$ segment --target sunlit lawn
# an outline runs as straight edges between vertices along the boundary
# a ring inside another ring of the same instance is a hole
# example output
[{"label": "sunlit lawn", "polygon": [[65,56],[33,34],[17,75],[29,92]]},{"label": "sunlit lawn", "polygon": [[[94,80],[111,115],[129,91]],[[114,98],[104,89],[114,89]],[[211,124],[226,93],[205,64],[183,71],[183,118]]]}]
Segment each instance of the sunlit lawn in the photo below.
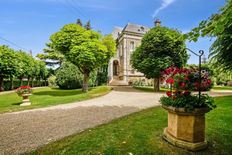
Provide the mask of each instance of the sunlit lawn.
[{"label": "sunlit lawn", "polygon": [[22,101],[22,97],[19,97],[15,92],[7,94],[0,95],[0,113],[4,112],[15,111],[34,108],[43,107],[60,104],[69,103],[71,102],[84,100],[103,95],[107,93],[111,90],[111,88],[106,86],[99,86],[101,87],[90,88],[90,91],[87,93],[82,93],[81,89],[69,90],[63,90],[56,88],[53,89],[48,87],[42,88],[37,89],[33,90],[33,95],[29,97],[32,104],[31,106],[20,107],[19,105]]},{"label": "sunlit lawn", "polygon": [[81,133],[74,135],[68,137],[44,146],[45,147],[40,148],[31,154],[38,154],[45,155],[56,154],[71,155],[75,154],[82,155],[98,155],[102,154],[107,155],[126,155],[130,154],[137,155],[180,155],[184,154],[205,155],[229,155],[232,151],[232,112],[232,96],[227,97],[221,97],[216,99],[217,108],[206,114],[206,136],[209,146],[207,150],[194,153],[173,146],[164,141],[162,138],[163,129],[167,126],[167,112],[160,107],[153,108],[136,113],[114,121],[108,124],[100,126],[90,130],[87,130]]},{"label": "sunlit lawn", "polygon": [[213,90],[232,90],[232,86],[215,86],[214,85]]},{"label": "sunlit lawn", "polygon": [[[154,87],[152,86],[133,86],[133,88],[143,91],[148,92],[154,92]],[[160,88],[160,92],[164,92],[168,90],[167,88]]]},{"label": "sunlit lawn", "polygon": [[[154,88],[151,86],[132,86],[136,89],[137,89],[148,92],[154,92]],[[216,91],[225,90],[232,90],[232,86],[215,86],[211,89],[214,90],[218,90]],[[161,93],[162,91],[166,91],[169,89],[165,88],[160,88]]]}]

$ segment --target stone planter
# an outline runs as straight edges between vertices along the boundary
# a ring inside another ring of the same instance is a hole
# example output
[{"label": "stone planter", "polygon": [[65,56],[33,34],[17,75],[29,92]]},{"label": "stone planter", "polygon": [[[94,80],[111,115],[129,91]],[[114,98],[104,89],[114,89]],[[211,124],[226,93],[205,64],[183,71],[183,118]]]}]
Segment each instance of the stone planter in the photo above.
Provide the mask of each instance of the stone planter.
[{"label": "stone planter", "polygon": [[206,148],[207,148],[207,143],[205,139],[205,113],[211,111],[207,108],[203,108],[195,109],[191,112],[187,112],[184,108],[177,108],[169,106],[169,107],[163,105],[162,107],[168,111],[168,125],[169,126],[164,129],[163,138],[167,141],[176,146],[187,149],[188,150],[195,151],[202,150]]},{"label": "stone planter", "polygon": [[22,94],[18,95],[23,97],[23,102],[19,105],[22,106],[27,106],[31,105],[31,103],[29,99],[29,96],[32,94]]}]

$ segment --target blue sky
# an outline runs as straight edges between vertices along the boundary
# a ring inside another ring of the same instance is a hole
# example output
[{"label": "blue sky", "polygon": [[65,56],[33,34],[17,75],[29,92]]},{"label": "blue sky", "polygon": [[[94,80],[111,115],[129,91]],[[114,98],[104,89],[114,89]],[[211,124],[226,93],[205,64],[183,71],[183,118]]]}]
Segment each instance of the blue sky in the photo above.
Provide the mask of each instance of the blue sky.
[{"label": "blue sky", "polygon": [[[64,25],[70,23],[75,23],[77,18],[81,18],[84,23],[90,19],[93,29],[99,30],[104,34],[112,33],[111,32],[115,26],[123,27],[129,22],[151,27],[153,26],[153,19],[158,18],[162,21],[162,25],[172,28],[176,28],[184,32],[188,32],[197,25],[200,21],[208,18],[212,13],[216,13],[226,2],[223,0],[126,0],[49,0],[0,0],[0,4],[1,8],[0,13],[0,44],[6,44],[18,51],[18,47],[3,40],[6,39],[27,50],[32,50],[34,57],[37,53],[41,53],[45,47],[45,43],[49,41],[50,35],[59,30]],[[209,48],[212,43],[209,38],[202,38],[196,43],[187,43],[187,47],[195,51],[204,50],[207,57]],[[189,63],[198,63],[198,58],[192,56],[189,61]]]}]

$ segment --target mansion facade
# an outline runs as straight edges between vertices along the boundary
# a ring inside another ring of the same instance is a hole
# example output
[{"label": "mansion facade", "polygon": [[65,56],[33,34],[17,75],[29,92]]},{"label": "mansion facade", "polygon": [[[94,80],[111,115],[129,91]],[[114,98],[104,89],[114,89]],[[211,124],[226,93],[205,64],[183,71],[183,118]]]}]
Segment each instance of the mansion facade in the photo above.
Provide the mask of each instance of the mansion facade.
[{"label": "mansion facade", "polygon": [[147,27],[140,25],[128,23],[124,28],[119,27],[115,27],[112,33],[113,36],[116,41],[116,55],[112,58],[111,59],[108,66],[108,70],[109,84],[111,84],[115,82],[115,81],[119,82],[123,85],[128,85],[128,82],[133,81],[139,79],[145,79],[144,75],[142,73],[138,72],[132,67],[131,62],[131,56],[132,54],[135,50],[141,43],[142,37],[151,29]]}]

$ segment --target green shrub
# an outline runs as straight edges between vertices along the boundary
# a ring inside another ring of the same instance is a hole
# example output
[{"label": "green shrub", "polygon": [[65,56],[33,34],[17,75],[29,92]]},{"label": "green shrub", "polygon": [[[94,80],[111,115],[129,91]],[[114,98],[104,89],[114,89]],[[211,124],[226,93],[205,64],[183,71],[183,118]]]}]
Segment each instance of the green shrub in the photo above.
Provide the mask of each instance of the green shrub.
[{"label": "green shrub", "polygon": [[[33,87],[47,86],[47,82],[43,80],[39,81],[35,80],[33,82]],[[3,85],[4,90],[6,91],[11,90],[11,81],[9,80],[4,80]],[[13,84],[13,89],[15,89],[21,86],[21,81],[17,79],[14,79]],[[23,81],[22,84],[22,86],[24,86],[28,85],[28,81]],[[30,84],[31,86],[31,81]]]},{"label": "green shrub", "polygon": [[58,88],[65,89],[74,89],[81,88],[82,84],[82,75],[78,69],[75,65],[69,62],[64,62],[61,66],[56,72],[56,84],[60,87]]},{"label": "green shrub", "polygon": [[48,78],[48,86],[51,87],[56,87],[57,85],[56,80],[56,76],[52,75]]},{"label": "green shrub", "polygon": [[90,73],[90,75],[88,85],[91,87],[96,86],[97,75],[97,71],[94,71]]}]

